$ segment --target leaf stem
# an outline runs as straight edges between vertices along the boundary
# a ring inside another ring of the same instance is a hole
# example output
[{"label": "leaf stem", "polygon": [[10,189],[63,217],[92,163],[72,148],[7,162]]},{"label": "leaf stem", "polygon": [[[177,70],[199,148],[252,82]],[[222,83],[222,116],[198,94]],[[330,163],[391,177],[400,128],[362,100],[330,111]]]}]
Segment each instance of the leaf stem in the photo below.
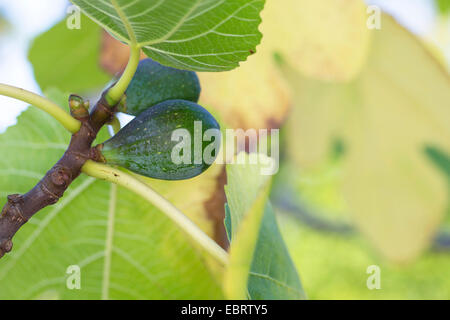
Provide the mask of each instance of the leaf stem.
[{"label": "leaf stem", "polygon": [[120,101],[132,79],[137,69],[139,63],[140,57],[140,46],[134,44],[130,44],[130,55],[128,63],[122,75],[117,83],[112,87],[108,91],[105,97],[108,103],[112,106],[116,105]]},{"label": "leaf stem", "polygon": [[63,125],[69,132],[74,133],[78,132],[81,126],[81,122],[72,117],[69,113],[65,112],[62,108],[53,102],[46,98],[26,90],[12,86],[0,83],[0,95],[9,97],[26,102],[48,113]]},{"label": "leaf stem", "polygon": [[131,175],[119,170],[103,164],[88,160],[82,168],[82,172],[93,177],[111,182],[124,187],[138,194],[161,210],[163,212],[185,232],[195,240],[200,246],[225,266],[228,262],[228,253],[224,250],[185,215],[171,203],[147,185],[135,178]]}]

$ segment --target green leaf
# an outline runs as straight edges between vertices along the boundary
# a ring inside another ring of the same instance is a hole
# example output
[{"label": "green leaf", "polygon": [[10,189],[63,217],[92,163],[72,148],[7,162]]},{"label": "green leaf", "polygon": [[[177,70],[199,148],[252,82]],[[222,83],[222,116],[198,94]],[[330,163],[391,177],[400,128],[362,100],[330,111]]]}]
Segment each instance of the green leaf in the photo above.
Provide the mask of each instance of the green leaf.
[{"label": "green leaf", "polygon": [[131,115],[137,116],[148,108],[168,100],[185,100],[197,103],[199,98],[201,89],[198,77],[195,72],[176,69],[164,66],[148,58],[141,61],[126,91],[126,100],[123,107],[124,112]]},{"label": "green leaf", "polygon": [[198,71],[224,71],[234,69],[251,54],[261,39],[261,33],[257,30],[261,20],[259,15],[264,5],[264,0],[154,0],[150,1],[142,0],[109,0],[101,1],[71,0],[74,4],[78,5],[86,14],[122,42],[141,46],[147,55],[160,63],[177,68]]},{"label": "green leaf", "polygon": [[42,90],[46,90],[51,87],[56,87],[63,91],[70,92],[84,92],[104,86],[110,79],[107,73],[100,68],[99,61],[101,38],[101,28],[89,19],[82,15],[81,20],[81,29],[75,29],[71,30],[67,28],[65,19],[46,32],[38,36],[34,41],[29,52],[29,59],[33,66],[35,77]]},{"label": "green leaf", "polygon": [[304,299],[305,297],[297,272],[279,231],[273,210],[268,199],[270,188],[270,177],[261,175],[259,165],[249,164],[249,156],[242,152],[237,158],[247,164],[227,165],[228,184],[225,188],[228,202],[226,213],[226,223],[227,231],[231,239],[230,258],[230,263],[225,275],[224,284],[224,290],[228,299]]},{"label": "green leaf", "polygon": [[[0,299],[26,299],[47,297],[65,299],[214,299],[222,297],[221,290],[199,251],[193,247],[188,237],[173,224],[166,216],[143,199],[124,189],[86,176],[80,176],[66,192],[60,202],[41,211],[22,228],[14,238],[14,250],[0,261]],[[0,205],[4,206],[6,194],[27,192],[63,154],[70,137],[54,119],[39,110],[30,108],[19,117],[17,125],[9,128],[0,138],[0,147],[3,152],[0,158]],[[70,290],[66,287],[67,267],[77,264],[81,269],[81,290]],[[59,93],[50,97],[57,102],[67,101],[67,97]],[[98,139],[105,139],[105,130]],[[178,198],[183,197],[180,191]]]},{"label": "green leaf", "polygon": [[[278,219],[280,227],[287,245],[296,264],[302,270],[303,285],[311,300],[321,299],[330,300],[336,299],[353,300],[397,300],[450,299],[450,255],[445,252],[428,251],[416,261],[407,265],[399,266],[391,263],[382,257],[375,255],[365,239],[359,235],[351,236],[314,229],[285,214],[278,214]],[[367,268],[373,265],[379,266],[381,270],[381,290],[369,290],[366,285],[368,278],[374,273],[367,273]]]}]

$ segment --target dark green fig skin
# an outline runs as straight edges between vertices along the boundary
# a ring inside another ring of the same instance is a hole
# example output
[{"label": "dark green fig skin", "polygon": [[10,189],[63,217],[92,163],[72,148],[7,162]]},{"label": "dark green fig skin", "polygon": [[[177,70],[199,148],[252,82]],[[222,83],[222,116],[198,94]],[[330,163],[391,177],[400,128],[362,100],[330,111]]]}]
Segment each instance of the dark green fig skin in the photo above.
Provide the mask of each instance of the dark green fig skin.
[{"label": "dark green fig skin", "polygon": [[[211,164],[205,163],[203,156],[200,164],[194,164],[194,121],[202,121],[202,127],[201,138],[207,129],[215,129],[220,130],[220,126],[211,114],[204,108],[193,102],[181,100],[170,100],[156,105],[146,110],[134,119],[114,136],[103,144],[101,151],[105,161],[109,164],[117,165],[144,176],[164,180],[181,180],[193,178],[208,169]],[[190,164],[175,164],[171,157],[173,148],[182,140],[171,141],[173,130],[185,128],[191,134],[191,160]],[[212,143],[217,143],[220,147],[220,141],[205,141],[201,140],[201,147],[202,156],[206,147]],[[214,156],[217,157],[218,147]]]},{"label": "dark green fig skin", "polygon": [[191,71],[181,70],[164,66],[150,59],[143,59],[139,64],[136,72],[125,94],[127,99],[123,108],[125,113],[137,116],[146,109],[164,101],[179,99],[195,102],[197,103],[199,99],[201,89],[198,77],[196,73]]}]

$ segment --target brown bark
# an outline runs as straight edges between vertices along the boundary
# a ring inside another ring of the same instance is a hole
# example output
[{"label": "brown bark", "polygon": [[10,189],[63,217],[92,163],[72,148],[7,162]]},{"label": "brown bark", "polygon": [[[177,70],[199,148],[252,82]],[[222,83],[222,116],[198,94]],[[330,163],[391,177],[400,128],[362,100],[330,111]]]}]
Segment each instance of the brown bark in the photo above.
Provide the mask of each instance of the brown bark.
[{"label": "brown bark", "polygon": [[104,124],[110,121],[114,115],[115,108],[108,105],[103,95],[90,114],[86,117],[77,119],[81,121],[81,128],[77,133],[73,134],[69,145],[61,159],[51,168],[37,185],[27,193],[23,195],[16,194],[8,196],[8,201],[1,212],[0,221],[0,259],[6,253],[10,252],[12,248],[12,238],[20,228],[24,224],[36,213],[47,206],[55,204],[63,195],[65,191],[73,181],[80,175],[82,166],[89,159],[97,160],[98,154],[92,146],[97,134]]}]

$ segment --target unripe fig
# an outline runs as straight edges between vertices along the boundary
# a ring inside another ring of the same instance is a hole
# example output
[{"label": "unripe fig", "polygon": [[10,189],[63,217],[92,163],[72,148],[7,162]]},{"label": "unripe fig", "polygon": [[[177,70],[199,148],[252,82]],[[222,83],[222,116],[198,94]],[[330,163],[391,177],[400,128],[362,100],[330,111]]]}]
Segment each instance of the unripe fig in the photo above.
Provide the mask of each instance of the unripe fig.
[{"label": "unripe fig", "polygon": [[220,129],[219,125],[212,115],[202,107],[193,102],[182,100],[169,100],[156,105],[146,110],[140,114],[108,141],[97,147],[106,163],[117,165],[144,176],[165,180],[180,180],[192,178],[202,173],[210,166],[217,156],[220,145]]},{"label": "unripe fig", "polygon": [[121,106],[121,111],[136,116],[148,108],[166,100],[171,100],[180,99],[194,102],[198,102],[200,91],[200,84],[197,76],[195,72],[182,70],[164,66],[150,59],[143,59],[139,64],[136,72],[130,84],[125,93],[126,98]]}]

